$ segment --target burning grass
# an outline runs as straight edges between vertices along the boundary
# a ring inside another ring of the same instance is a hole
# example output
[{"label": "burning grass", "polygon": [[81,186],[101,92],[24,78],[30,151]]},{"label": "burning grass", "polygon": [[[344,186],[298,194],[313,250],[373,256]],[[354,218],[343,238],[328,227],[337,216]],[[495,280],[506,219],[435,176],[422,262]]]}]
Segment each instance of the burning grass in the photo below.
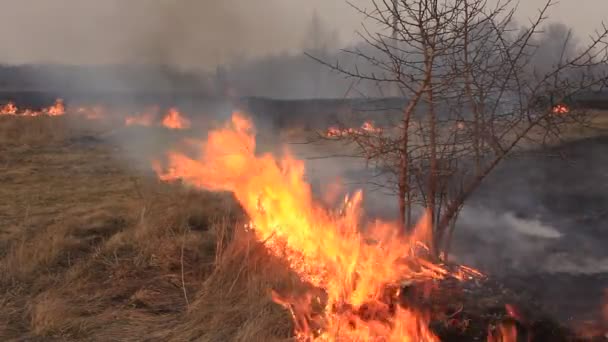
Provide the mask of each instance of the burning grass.
[{"label": "burning grass", "polygon": [[[112,147],[100,144],[90,146],[64,145],[71,137],[58,135],[55,145],[3,145],[0,166],[3,186],[0,191],[0,299],[3,309],[0,313],[0,340],[19,339],[104,340],[140,340],[146,338],[173,340],[196,338],[207,340],[239,340],[243,341],[283,339],[289,336],[291,329],[289,318],[281,307],[273,303],[267,292],[269,284],[282,282],[280,266],[287,275],[289,269],[269,258],[263,246],[248,233],[234,230],[235,224],[243,219],[242,212],[230,195],[186,190],[182,187],[160,184],[156,180],[131,174],[115,157]],[[45,118],[39,117],[41,127],[51,128]]]},{"label": "burning grass", "polygon": [[[461,298],[446,290],[436,276],[425,282],[410,282],[399,289],[398,278],[390,276],[384,283],[374,284],[369,276],[370,293],[389,296],[367,298],[361,289],[343,293],[343,299],[331,298],[327,280],[314,278],[314,270],[294,267],[294,259],[285,257],[283,249],[272,233],[242,228],[249,217],[258,228],[264,222],[250,202],[243,200],[244,193],[236,191],[236,198],[226,193],[213,193],[160,182],[152,175],[142,175],[129,170],[111,145],[98,141],[87,144],[73,144],[84,133],[71,128],[62,118],[10,118],[14,121],[0,121],[1,138],[15,143],[0,145],[0,268],[0,339],[127,340],[281,341],[291,339],[295,332],[306,332],[302,325],[326,324],[318,318],[350,316],[351,322],[335,322],[345,328],[354,321],[377,331],[415,322],[417,331],[436,334],[444,339],[456,341],[485,338],[491,317],[473,314],[457,306]],[[332,272],[339,275],[342,260],[352,252],[371,253],[351,230],[352,240],[335,250],[301,252],[318,258],[318,265],[323,265],[321,257],[335,256]],[[348,233],[355,216],[347,207],[341,219],[312,210],[310,220],[336,220],[343,223],[342,233]],[[332,306],[298,306],[308,293],[334,302]],[[53,136],[53,144],[28,137],[30,131]],[[262,202],[266,211],[297,202]],[[313,236],[317,243],[332,241],[320,235],[333,233],[328,229]],[[398,312],[391,300],[398,300],[403,307],[419,310]],[[306,191],[297,193],[301,205],[306,205]],[[286,213],[298,213],[303,208],[286,206]],[[445,270],[429,264],[416,270]],[[440,297],[447,301],[432,305],[427,300]],[[273,177],[276,182],[287,175],[280,172]],[[16,136],[10,127],[17,127],[23,136]],[[378,243],[403,243],[398,238]],[[255,167],[256,158],[242,167]],[[298,178],[286,177],[286,182],[298,182]],[[451,276],[456,287],[464,283]],[[387,251],[377,257],[387,260]],[[235,190],[221,186],[213,190]],[[475,302],[483,302],[483,297],[475,297]],[[291,250],[300,246],[291,242]]]}]

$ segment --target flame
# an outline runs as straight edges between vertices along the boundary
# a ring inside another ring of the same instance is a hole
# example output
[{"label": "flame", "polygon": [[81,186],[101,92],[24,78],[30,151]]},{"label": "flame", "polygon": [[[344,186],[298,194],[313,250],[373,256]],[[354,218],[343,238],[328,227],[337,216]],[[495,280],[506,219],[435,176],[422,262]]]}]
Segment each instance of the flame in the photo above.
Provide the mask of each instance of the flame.
[{"label": "flame", "polygon": [[190,127],[190,121],[185,117],[175,108],[171,108],[163,119],[162,125],[170,129],[186,129]]},{"label": "flame", "polygon": [[40,111],[29,109],[20,110],[12,101],[6,104],[0,108],[0,115],[9,115],[32,116],[39,116],[43,115],[54,116],[60,116],[66,113],[63,99],[57,99],[53,105]]},{"label": "flame", "polygon": [[[273,255],[285,259],[302,280],[322,290],[325,296],[308,293],[302,296],[272,294],[274,301],[288,309],[295,322],[297,336],[302,339],[325,341],[329,340],[438,341],[437,337],[428,329],[428,317],[412,308],[406,308],[386,300],[387,289],[406,281],[445,277],[450,273],[442,267],[419,258],[415,252],[419,245],[426,246],[430,232],[430,215],[426,213],[415,228],[415,233],[408,237],[399,234],[397,225],[378,221],[363,227],[360,208],[362,192],[346,198],[342,210],[338,212],[329,211],[313,200],[310,186],[304,180],[304,163],[294,158],[288,151],[278,160],[271,154],[255,155],[255,133],[251,122],[238,112],[225,127],[209,132],[207,141],[198,142],[201,158],[193,159],[179,152],[169,152],[167,170],[163,172],[156,162],[155,167],[160,179],[167,181],[179,179],[190,185],[217,191],[232,191],[251,219],[250,227],[260,241],[264,241]],[[323,303],[321,313],[312,310],[312,302]],[[391,300],[397,301],[397,290]]]},{"label": "flame", "polygon": [[562,115],[562,114],[566,114],[570,112],[570,110],[568,106],[564,104],[559,104],[555,106],[554,106],[552,110],[553,114]]},{"label": "flame", "polygon": [[32,117],[44,115],[43,114],[42,112],[29,109],[25,109],[23,112],[19,113],[19,115],[24,116],[28,116]]},{"label": "flame", "polygon": [[50,116],[57,116],[64,115],[65,113],[65,108],[63,99],[60,98],[55,101],[54,105],[51,106],[42,110],[46,113]]},{"label": "flame", "polygon": [[0,108],[0,115],[14,115],[17,113],[18,109],[16,105],[12,102],[9,102],[1,107]]},{"label": "flame", "polygon": [[371,133],[381,133],[382,131],[382,129],[378,127],[377,127],[370,121],[365,121],[361,127],[361,130]]},{"label": "flame", "polygon": [[351,128],[346,128],[342,129],[335,127],[330,127],[326,132],[326,137],[342,137],[350,135],[359,134],[383,134],[383,129],[375,126],[372,121],[365,121],[359,129]]},{"label": "flame", "polygon": [[517,330],[516,325],[512,322],[508,321],[500,323],[497,327],[491,327],[488,332],[487,342],[517,342]]}]

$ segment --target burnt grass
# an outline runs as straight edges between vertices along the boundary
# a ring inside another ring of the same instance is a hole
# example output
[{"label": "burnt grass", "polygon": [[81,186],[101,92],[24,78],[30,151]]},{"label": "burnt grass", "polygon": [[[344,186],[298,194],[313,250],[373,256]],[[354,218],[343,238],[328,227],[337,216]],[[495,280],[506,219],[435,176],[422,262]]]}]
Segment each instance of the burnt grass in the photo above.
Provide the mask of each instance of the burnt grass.
[{"label": "burnt grass", "polygon": [[606,224],[608,217],[608,135],[577,140],[538,151],[524,153],[513,157],[491,174],[471,200],[472,205],[512,213],[523,220],[534,220],[551,227],[562,236],[551,240],[530,236],[507,236],[502,242],[500,228],[488,227],[488,234],[494,234],[498,237],[490,241],[481,238],[483,230],[472,231],[463,229],[457,239],[461,248],[475,247],[483,262],[478,262],[478,266],[490,270],[499,277],[504,284],[518,290],[527,292],[554,316],[564,322],[575,322],[598,319],[601,315],[601,305],[608,282],[608,249],[608,230]]}]

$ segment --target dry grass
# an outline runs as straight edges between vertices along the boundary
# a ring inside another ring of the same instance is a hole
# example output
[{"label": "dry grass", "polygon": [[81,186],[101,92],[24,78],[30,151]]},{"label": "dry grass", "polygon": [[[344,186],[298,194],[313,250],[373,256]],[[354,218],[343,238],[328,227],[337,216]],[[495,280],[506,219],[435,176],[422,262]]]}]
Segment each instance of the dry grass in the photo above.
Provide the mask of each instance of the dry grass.
[{"label": "dry grass", "polygon": [[0,341],[47,340],[137,341],[146,340],[179,341],[274,341],[290,339],[292,326],[288,312],[272,302],[268,290],[304,287],[281,261],[269,256],[264,246],[246,232],[237,228],[245,217],[230,195],[192,191],[177,185],[161,184],[153,178],[133,171],[117,155],[114,146],[81,137],[98,135],[104,128],[84,128],[63,118],[0,118],[0,273]]},{"label": "dry grass", "polygon": [[79,145],[72,142],[83,133],[60,118],[0,118],[0,268],[0,340],[62,340],[137,341],[142,340],[261,341],[284,340],[290,336],[291,326],[288,314],[270,300],[269,289],[298,285],[297,279],[289,274],[285,265],[266,254],[266,249],[246,232],[234,228],[244,219],[240,209],[229,195],[191,191],[178,185],[161,184],[151,177],[135,174],[116,158],[113,148],[101,143]]}]

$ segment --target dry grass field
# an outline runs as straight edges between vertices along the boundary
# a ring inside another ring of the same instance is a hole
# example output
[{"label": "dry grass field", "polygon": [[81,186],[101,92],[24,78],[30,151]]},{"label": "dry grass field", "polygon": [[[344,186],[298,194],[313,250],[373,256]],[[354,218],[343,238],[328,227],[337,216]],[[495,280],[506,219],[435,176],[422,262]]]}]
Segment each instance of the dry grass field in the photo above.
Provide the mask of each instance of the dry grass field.
[{"label": "dry grass field", "polygon": [[289,316],[281,307],[273,303],[267,291],[274,279],[279,279],[282,265],[270,259],[263,248],[246,233],[234,230],[235,223],[243,218],[241,212],[230,195],[189,191],[181,187],[164,184],[129,170],[113,146],[84,137],[92,132],[73,128],[62,118],[12,118],[0,118],[0,292],[0,341],[62,340],[137,341],[142,340],[267,341],[288,337],[291,330]]},{"label": "dry grass field", "polygon": [[[271,341],[292,340],[293,324],[289,312],[272,300],[269,289],[300,288],[304,285],[289,269],[286,262],[270,255],[266,247],[249,232],[241,229],[246,218],[231,194],[196,191],[179,185],[160,182],[153,173],[134,169],[119,146],[102,138],[112,127],[70,120],[64,117],[0,117],[0,309],[0,341],[143,341]],[[488,325],[485,320],[474,333],[485,334]]]}]

